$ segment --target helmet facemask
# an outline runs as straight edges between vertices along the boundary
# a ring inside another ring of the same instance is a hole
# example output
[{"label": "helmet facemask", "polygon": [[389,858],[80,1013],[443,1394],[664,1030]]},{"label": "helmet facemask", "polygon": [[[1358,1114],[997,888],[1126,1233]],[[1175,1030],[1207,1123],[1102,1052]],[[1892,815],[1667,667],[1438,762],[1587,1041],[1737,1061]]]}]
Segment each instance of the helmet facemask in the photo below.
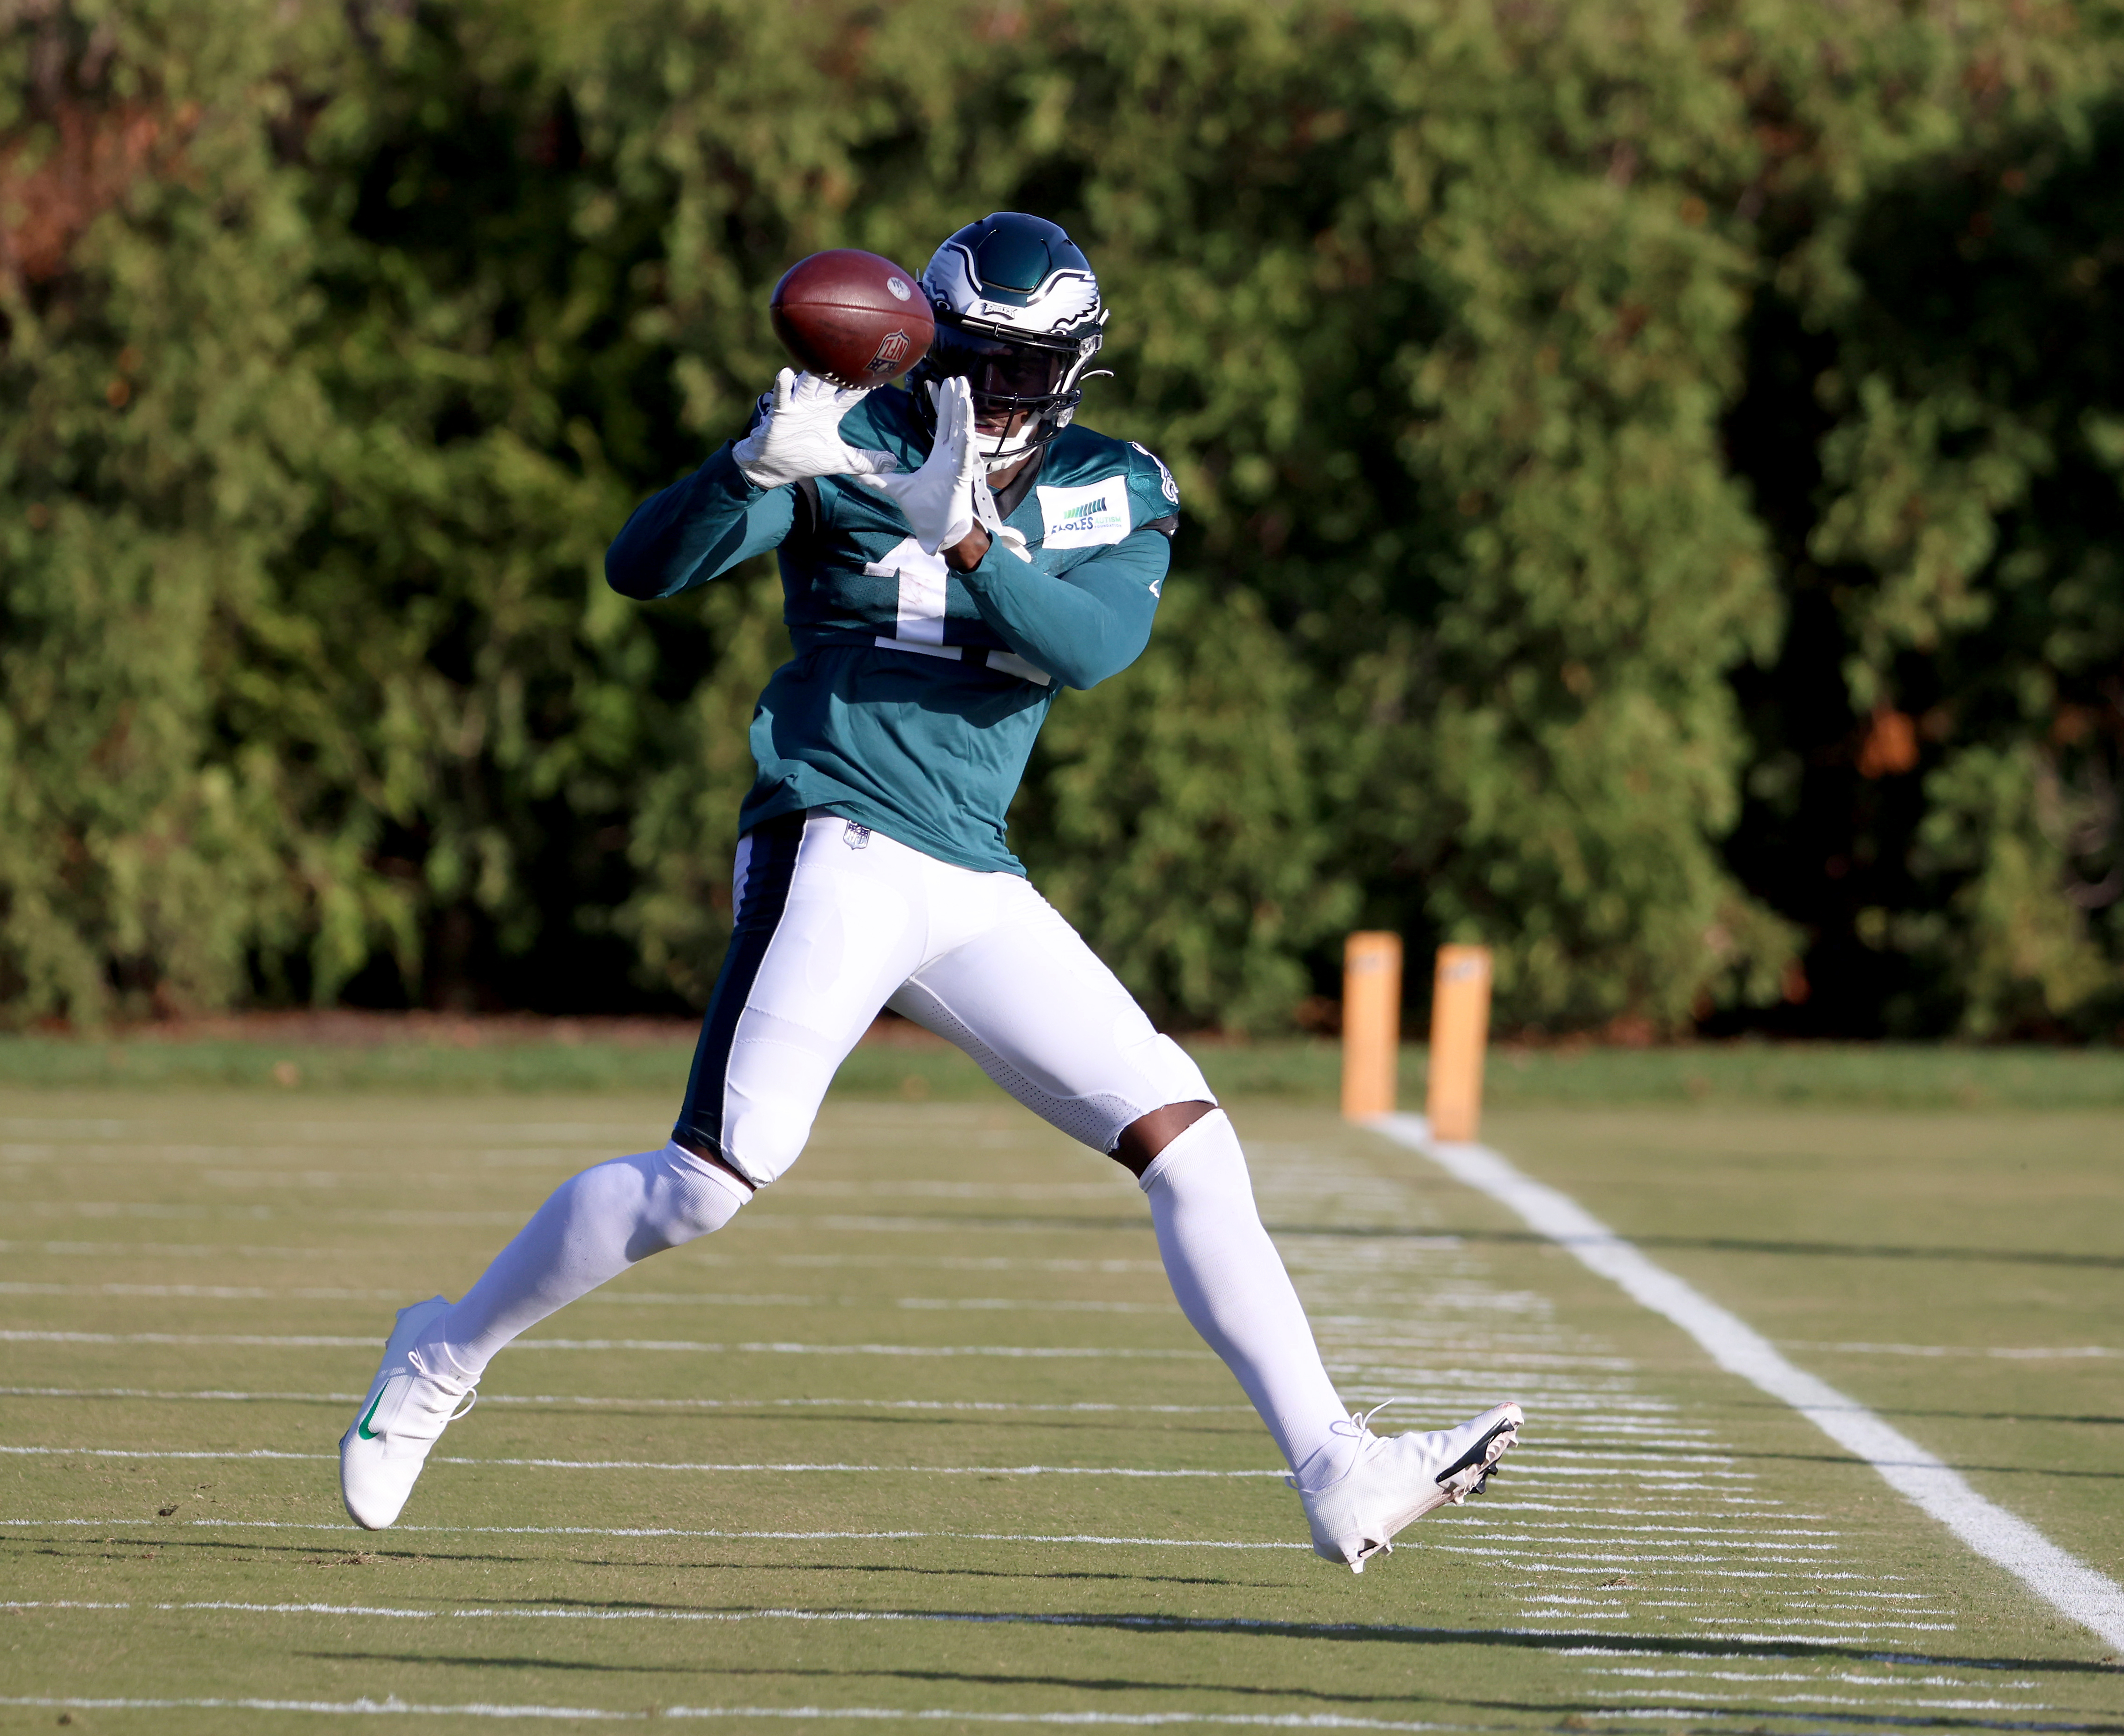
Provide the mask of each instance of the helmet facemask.
[{"label": "helmet facemask", "polygon": [[976,420],[975,439],[983,464],[990,471],[1008,468],[1048,443],[1070,420],[1082,398],[1081,380],[1102,340],[1097,331],[1078,341],[1054,344],[1029,341],[1022,335],[982,328],[942,315],[937,319],[935,340],[913,378],[919,412],[933,426],[933,412],[924,384],[961,376],[969,382]]}]

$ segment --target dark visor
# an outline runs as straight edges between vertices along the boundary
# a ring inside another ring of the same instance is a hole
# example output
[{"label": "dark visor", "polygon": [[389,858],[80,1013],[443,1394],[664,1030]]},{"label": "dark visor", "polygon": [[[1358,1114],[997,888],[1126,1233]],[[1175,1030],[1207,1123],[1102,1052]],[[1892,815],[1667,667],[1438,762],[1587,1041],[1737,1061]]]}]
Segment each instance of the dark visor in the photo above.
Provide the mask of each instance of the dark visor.
[{"label": "dark visor", "polygon": [[928,358],[938,376],[965,376],[976,397],[1044,401],[1056,394],[1074,358],[1052,350],[1022,347],[966,332],[939,322]]}]

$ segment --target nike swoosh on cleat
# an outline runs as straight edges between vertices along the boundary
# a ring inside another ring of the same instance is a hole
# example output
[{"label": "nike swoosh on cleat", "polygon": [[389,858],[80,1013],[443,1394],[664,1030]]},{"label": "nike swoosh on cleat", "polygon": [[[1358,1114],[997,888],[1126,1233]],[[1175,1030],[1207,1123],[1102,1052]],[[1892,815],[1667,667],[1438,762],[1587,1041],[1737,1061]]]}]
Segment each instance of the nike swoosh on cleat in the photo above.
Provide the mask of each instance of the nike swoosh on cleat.
[{"label": "nike swoosh on cleat", "polygon": [[378,1438],[369,1427],[388,1387],[388,1382],[383,1389],[379,1389],[375,1400],[371,1405],[367,1413],[358,1423],[356,1433],[360,1439],[371,1440]]}]

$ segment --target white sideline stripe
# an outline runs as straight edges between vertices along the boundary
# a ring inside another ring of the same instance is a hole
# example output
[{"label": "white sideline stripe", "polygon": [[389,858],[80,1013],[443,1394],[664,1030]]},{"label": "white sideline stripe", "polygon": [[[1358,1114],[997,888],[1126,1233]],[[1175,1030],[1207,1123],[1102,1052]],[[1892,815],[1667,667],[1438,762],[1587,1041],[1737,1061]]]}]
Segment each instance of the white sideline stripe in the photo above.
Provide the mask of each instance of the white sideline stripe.
[{"label": "white sideline stripe", "polygon": [[[1310,1550],[1310,1543],[1117,1537],[1088,1534],[1031,1534],[913,1531],[770,1531],[632,1527],[393,1525],[392,1532],[454,1535],[516,1535],[637,1538],[672,1537],[725,1540],[788,1541],[897,1541],[944,1539],[1051,1546],[1060,1544],[1236,1550]],[[68,1527],[103,1530],[122,1526],[181,1525],[212,1529],[252,1528],[347,1533],[350,1528],[345,1522],[330,1523],[206,1519],[171,1520],[130,1518],[118,1519],[0,1519],[0,1525],[23,1527]]]},{"label": "white sideline stripe", "polygon": [[[1281,1469],[1223,1471],[1194,1469],[1154,1470],[1132,1467],[1020,1466],[888,1466],[848,1462],[743,1462],[589,1461],[525,1457],[473,1458],[437,1456],[431,1462],[454,1465],[576,1470],[806,1473],[829,1472],[1025,1476],[1045,1475],[1130,1477],[1148,1479],[1224,1479],[1279,1477],[1286,1475]],[[0,1444],[0,1455],[186,1461],[336,1461],[337,1454],[287,1452],[270,1449],[213,1450],[148,1450]]]},{"label": "white sideline stripe", "polygon": [[674,1706],[651,1712],[598,1708],[490,1703],[424,1704],[397,1700],[336,1701],[241,1698],[116,1698],[5,1696],[0,1706],[72,1710],[160,1710],[197,1709],[310,1713],[336,1715],[446,1715],[509,1719],[646,1721],[652,1717],[676,1720],[918,1721],[1042,1725],[1144,1727],[1194,1724],[1291,1729],[1352,1729],[1427,1733],[1448,1728],[1427,1723],[1374,1720],[1328,1714],[1120,1713],[1100,1711],[981,1712],[941,1708],[908,1709],[867,1706]]},{"label": "white sideline stripe", "polygon": [[[514,1341],[513,1350],[656,1351],[736,1354],[866,1355],[919,1358],[990,1357],[1021,1358],[1211,1359],[1208,1350],[1082,1347],[968,1346],[927,1346],[874,1344],[829,1345],[786,1342],[722,1343],[624,1340],[526,1339]],[[384,1341],[375,1338],[314,1335],[202,1335],[145,1333],[119,1334],[9,1329],[0,1331],[0,1342],[116,1344],[211,1344],[275,1347],[378,1349]]]},{"label": "white sideline stripe", "polygon": [[1421,1117],[1390,1114],[1371,1122],[1377,1132],[1431,1159],[1454,1178],[1499,1201],[1594,1272],[1613,1281],[1638,1302],[1666,1318],[1697,1341],[1718,1365],[1800,1412],[1840,1445],[1873,1466],[1889,1485],[1944,1525],[1975,1551],[2006,1569],[2048,1604],[2115,1647],[2124,1647],[2124,1588],[2052,1543],[2031,1525],[1979,1494],[1961,1474],[1855,1401],[1788,1361],[1769,1340],[1733,1314],[1648,1259],[1562,1193],[1524,1175],[1498,1153],[1480,1145],[1434,1141]]}]

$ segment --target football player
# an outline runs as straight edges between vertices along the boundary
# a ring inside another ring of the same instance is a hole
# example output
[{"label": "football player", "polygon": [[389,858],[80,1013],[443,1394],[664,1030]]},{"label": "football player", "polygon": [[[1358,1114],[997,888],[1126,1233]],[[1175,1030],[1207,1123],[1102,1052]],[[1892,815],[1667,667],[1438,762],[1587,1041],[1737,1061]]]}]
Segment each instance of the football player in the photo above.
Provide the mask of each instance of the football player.
[{"label": "football player", "polygon": [[1476,1490],[1515,1437],[1521,1411],[1506,1402],[1450,1430],[1382,1438],[1344,1408],[1323,1366],[1301,1305],[1257,1214],[1239,1142],[1199,1070],[1031,884],[1005,841],[1006,814],[1041,722],[1062,688],[1088,688],[1127,668],[1147,644],[1179,508],[1173,476],[1150,451],[1073,425],[1107,316],[1091,265],[1060,228],[1027,214],[996,213],[959,230],[940,246],[922,278],[937,336],[905,389],[851,392],[784,369],[738,439],[636,510],[608,554],[609,582],[631,598],[665,598],[712,580],[768,548],[778,551],[794,654],[761,694],[750,734],[759,776],[744,805],[734,872],[736,919],[670,1141],[589,1169],[560,1187],[454,1307],[439,1297],[401,1311],[376,1379],[341,1444],[343,1496],[357,1523],[378,1529],[396,1520],[435,1439],[469,1404],[489,1359],[527,1328],[641,1260],[721,1228],[798,1158],[837,1065],[887,1006],[960,1046],[1025,1106],[1138,1177],[1179,1307],[1241,1383],[1289,1465],[1320,1555],[1358,1570],[1412,1519]]}]

